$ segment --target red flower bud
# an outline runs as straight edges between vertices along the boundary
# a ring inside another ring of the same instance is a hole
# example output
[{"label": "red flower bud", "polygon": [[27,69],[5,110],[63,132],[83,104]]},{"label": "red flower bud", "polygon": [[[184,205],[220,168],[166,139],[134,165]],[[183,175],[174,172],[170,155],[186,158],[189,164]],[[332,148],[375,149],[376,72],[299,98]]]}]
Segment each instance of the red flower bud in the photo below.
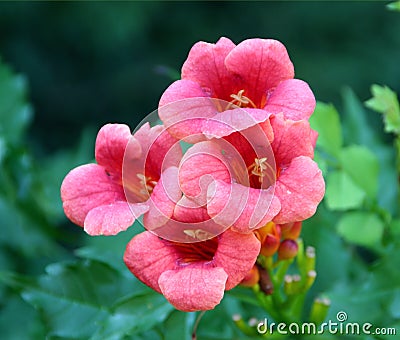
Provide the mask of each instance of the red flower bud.
[{"label": "red flower bud", "polygon": [[297,255],[298,249],[298,245],[296,241],[291,239],[287,239],[283,241],[282,241],[279,247],[278,252],[278,259],[280,260],[284,260],[293,258]]},{"label": "red flower bud", "polygon": [[260,253],[263,255],[267,257],[272,256],[278,249],[280,245],[280,239],[273,235],[269,234],[270,235],[267,235],[261,247]]},{"label": "red flower bud", "polygon": [[280,226],[272,222],[269,222],[263,227],[257,230],[255,233],[261,243],[261,249],[260,253],[264,256],[268,257],[273,255],[279,248],[281,235]]},{"label": "red flower bud", "polygon": [[280,225],[283,239],[289,239],[296,240],[299,236],[301,232],[302,226],[302,221],[297,221],[299,222],[294,222]]},{"label": "red flower bud", "polygon": [[260,275],[258,267],[255,264],[250,271],[249,271],[241,282],[240,285],[247,287],[251,287],[258,283],[260,278]]}]

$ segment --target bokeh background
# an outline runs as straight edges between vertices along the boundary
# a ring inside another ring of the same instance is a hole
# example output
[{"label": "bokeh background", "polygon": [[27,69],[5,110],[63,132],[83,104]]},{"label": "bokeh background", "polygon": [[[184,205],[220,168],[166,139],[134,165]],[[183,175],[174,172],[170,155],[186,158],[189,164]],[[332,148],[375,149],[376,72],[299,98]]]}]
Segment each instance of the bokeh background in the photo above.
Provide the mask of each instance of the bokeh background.
[{"label": "bokeh background", "polygon": [[[104,124],[110,122],[127,123],[133,130],[144,116],[155,110],[163,90],[177,77],[191,46],[199,40],[214,42],[224,35],[237,43],[247,38],[259,37],[277,39],[284,43],[295,66],[296,77],[307,81],[320,101],[333,103],[342,115],[347,111],[342,99],[349,87],[362,102],[371,97],[370,86],[375,83],[387,85],[400,94],[400,13],[387,10],[383,2],[178,2],[0,2],[0,59],[16,73],[21,75],[22,97],[29,101],[31,114],[22,124],[25,128],[16,141],[10,142],[8,151],[1,151],[1,178],[0,225],[3,229],[0,238],[0,269],[28,275],[41,275],[46,265],[60,260],[74,259],[74,250],[93,242],[104,247],[119,247],[128,237],[115,241],[112,246],[102,239],[93,241],[64,217],[59,196],[59,187],[65,174],[75,166],[92,161],[96,131]],[[350,285],[352,294],[356,289],[352,281],[357,274],[349,267],[354,256],[360,256],[369,265],[377,256],[369,250],[347,247],[334,232],[318,234],[315,227],[304,235],[318,248],[338,246],[337,252],[348,251],[348,255],[335,257],[335,249],[326,250],[319,261],[322,273],[339,273],[342,265],[346,268],[346,275],[322,277],[314,291],[329,291],[336,281],[336,287]],[[39,338],[46,333],[45,323],[20,296],[18,288],[0,287],[0,337],[6,339]],[[391,145],[392,138],[384,133],[380,116],[367,111],[365,121],[387,145]],[[328,223],[330,215],[327,211],[317,222]],[[4,119],[1,131],[13,128]],[[392,204],[388,209],[395,213],[398,207]],[[339,301],[349,301],[338,294]],[[222,328],[228,334],[237,334]],[[400,294],[396,307],[400,307]],[[25,322],[25,328],[18,327]]]},{"label": "bokeh background", "polygon": [[368,98],[370,83],[386,84],[395,90],[400,90],[400,69],[398,65],[400,58],[400,24],[397,13],[388,11],[382,2],[180,2],[70,2],[54,3],[40,2],[0,3],[0,52],[4,61],[8,62],[16,71],[25,75],[29,81],[30,98],[35,110],[35,118],[29,133],[38,148],[47,153],[63,147],[74,146],[84,127],[90,125],[96,128],[107,122],[125,122],[133,127],[146,115],[155,109],[162,91],[168,86],[175,71],[179,71],[192,45],[199,40],[214,42],[224,35],[237,43],[247,38],[260,37],[277,39],[285,44],[295,66],[296,77],[308,81],[318,100],[340,104],[340,90],[349,85],[362,100]]}]

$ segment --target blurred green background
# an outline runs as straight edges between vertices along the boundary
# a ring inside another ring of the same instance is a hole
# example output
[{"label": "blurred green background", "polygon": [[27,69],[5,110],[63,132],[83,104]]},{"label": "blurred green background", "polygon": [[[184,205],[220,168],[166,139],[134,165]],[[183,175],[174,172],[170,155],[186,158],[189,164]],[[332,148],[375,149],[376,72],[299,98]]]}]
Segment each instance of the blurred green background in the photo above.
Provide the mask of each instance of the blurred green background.
[{"label": "blurred green background", "polygon": [[284,43],[295,66],[296,76],[308,82],[319,100],[338,103],[341,88],[347,84],[363,99],[368,98],[370,83],[386,84],[398,92],[400,88],[400,42],[398,14],[387,10],[382,2],[88,2],[64,2],[58,3],[36,2],[0,3],[0,55],[18,72],[27,76],[30,88],[30,97],[35,109],[35,117],[30,134],[37,147],[46,152],[74,145],[84,126],[91,125],[97,128],[107,122],[126,122],[133,128],[144,116],[156,109],[159,97],[171,80],[164,68],[179,70],[191,46],[199,40],[214,42],[221,36],[229,37],[236,43],[251,37],[276,38]]},{"label": "blurred green background", "polygon": [[[334,301],[330,316],[334,321],[337,310],[344,309],[353,319],[378,322],[380,326],[400,325],[400,281],[398,272],[400,241],[400,223],[396,225],[397,239],[391,240],[390,214],[398,215],[395,161],[391,135],[384,134],[381,116],[362,107],[362,102],[371,97],[370,86],[375,83],[387,85],[400,94],[400,13],[387,10],[383,2],[237,2],[0,2],[0,57],[3,64],[0,69],[0,254],[0,272],[8,272],[0,279],[7,284],[0,287],[0,339],[38,338],[88,338],[89,334],[102,339],[119,339],[128,334],[134,339],[189,339],[195,315],[173,312],[163,299],[141,286],[125,269],[121,257],[125,244],[137,230],[130,230],[114,238],[90,238],[78,227],[69,222],[63,214],[59,192],[62,179],[73,167],[93,160],[95,134],[102,125],[109,122],[127,123],[133,129],[141,119],[155,109],[163,90],[174,80],[192,45],[199,40],[214,42],[223,35],[238,43],[248,37],[276,38],[284,43],[295,66],[296,77],[308,82],[319,101],[334,103],[343,119],[344,145],[360,144],[371,150],[380,162],[378,198],[362,201],[356,208],[378,215],[386,229],[379,243],[365,246],[345,241],[336,232],[336,223],[344,211],[333,211],[323,202],[317,215],[307,223],[303,233],[306,243],[314,245],[318,253],[318,278],[312,294],[326,293]],[[199,339],[243,339],[230,320],[233,311],[263,318],[264,312],[247,304],[249,292],[239,290],[225,298],[223,303],[204,317]],[[120,311],[112,302],[136,290],[143,300],[132,299],[130,307]],[[140,310],[147,301],[153,301],[158,309]],[[57,265],[45,269],[46,265],[59,261]],[[92,282],[93,272],[99,281]],[[111,315],[101,315],[106,309]]]}]

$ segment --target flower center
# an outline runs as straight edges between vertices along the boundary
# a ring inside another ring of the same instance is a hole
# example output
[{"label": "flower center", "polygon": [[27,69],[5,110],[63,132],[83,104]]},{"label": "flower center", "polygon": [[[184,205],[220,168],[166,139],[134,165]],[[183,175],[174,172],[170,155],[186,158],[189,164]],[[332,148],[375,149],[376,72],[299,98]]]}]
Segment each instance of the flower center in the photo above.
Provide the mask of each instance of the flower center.
[{"label": "flower center", "polygon": [[273,176],[274,172],[273,168],[271,166],[268,162],[267,156],[263,158],[255,158],[253,163],[247,168],[249,172],[249,175],[250,179],[254,178],[258,180],[259,184],[263,183],[264,177],[267,176],[269,180],[272,180],[271,176]]},{"label": "flower center", "polygon": [[192,230],[194,229],[186,229],[188,230],[183,230],[183,233],[193,239],[199,241],[204,241],[209,239],[213,237],[213,235],[207,231],[200,229]]},{"label": "flower center", "polygon": [[242,108],[251,107],[256,108],[256,106],[252,100],[244,95],[245,90],[243,89],[236,94],[231,94],[230,97],[232,99],[228,104],[225,110],[228,110],[232,108],[232,107],[237,108],[237,107]]},{"label": "flower center", "polygon": [[216,236],[215,238],[205,241],[193,243],[185,243],[173,244],[179,255],[178,258],[177,264],[182,265],[188,264],[192,262],[208,262],[212,261],[214,257],[218,247],[218,239]]},{"label": "flower center", "polygon": [[151,195],[152,192],[157,182],[151,179],[151,177],[148,177],[143,174],[139,173],[136,176],[139,178],[140,182],[141,190],[140,188],[140,193],[144,195]]}]

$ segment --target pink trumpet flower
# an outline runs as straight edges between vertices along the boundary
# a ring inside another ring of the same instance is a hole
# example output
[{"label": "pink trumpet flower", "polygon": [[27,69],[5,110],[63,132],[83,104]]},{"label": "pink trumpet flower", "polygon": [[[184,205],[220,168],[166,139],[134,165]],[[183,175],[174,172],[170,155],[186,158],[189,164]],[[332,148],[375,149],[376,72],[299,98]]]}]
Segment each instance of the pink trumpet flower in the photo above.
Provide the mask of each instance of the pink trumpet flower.
[{"label": "pink trumpet flower", "polygon": [[[282,114],[272,115],[269,121],[271,125],[263,124],[263,129],[256,125],[241,131],[234,132],[227,136],[197,143],[189,149],[182,160],[179,176],[182,190],[186,196],[195,200],[203,200],[206,192],[207,212],[217,224],[229,226],[236,231],[246,233],[263,226],[271,220],[279,224],[299,221],[312,217],[324,194],[325,186],[321,171],[313,160],[315,142],[317,135],[310,127],[307,121],[286,120]],[[218,134],[218,122],[214,121],[215,125],[213,130]],[[213,181],[204,181],[207,176],[212,177]],[[273,138],[271,146],[268,142]]]},{"label": "pink trumpet flower", "polygon": [[188,312],[213,309],[222,300],[225,290],[229,290],[239,284],[254,265],[260,250],[260,243],[253,233],[247,234],[241,234],[228,230],[210,240],[194,243],[181,243],[164,240],[147,231],[135,236],[128,244],[124,256],[124,261],[131,272],[144,283],[165,296],[168,301],[177,309]]},{"label": "pink trumpet flower", "polygon": [[181,154],[180,149],[174,148],[176,140],[167,133],[162,126],[156,126],[151,129],[148,123],[142,126],[132,137],[129,127],[123,124],[108,124],[102,127],[97,136],[95,150],[95,157],[98,164],[85,164],[74,169],[67,174],[61,186],[61,196],[65,213],[70,220],[83,228],[89,235],[114,235],[130,227],[135,220],[149,209],[148,202],[153,189],[160,177],[161,173],[162,160],[172,147],[174,155],[168,159],[179,161]]},{"label": "pink trumpet flower", "polygon": [[[166,127],[171,127],[171,133],[179,139],[190,135],[203,133],[204,125],[212,117],[224,121],[235,115],[235,112],[225,113],[229,111],[234,111],[239,108],[244,109],[256,120],[264,122],[271,114],[282,113],[286,119],[297,120],[308,119],[314,111],[315,105],[315,98],[307,83],[301,80],[294,79],[294,68],[284,45],[278,41],[270,39],[250,39],[243,41],[236,46],[232,41],[226,38],[222,38],[215,44],[200,42],[196,43],[190,51],[187,59],[182,67],[181,80],[176,81],[168,87],[160,99],[159,108],[159,115]],[[189,98],[196,99],[187,102]],[[208,101],[204,99],[213,99]]]}]

